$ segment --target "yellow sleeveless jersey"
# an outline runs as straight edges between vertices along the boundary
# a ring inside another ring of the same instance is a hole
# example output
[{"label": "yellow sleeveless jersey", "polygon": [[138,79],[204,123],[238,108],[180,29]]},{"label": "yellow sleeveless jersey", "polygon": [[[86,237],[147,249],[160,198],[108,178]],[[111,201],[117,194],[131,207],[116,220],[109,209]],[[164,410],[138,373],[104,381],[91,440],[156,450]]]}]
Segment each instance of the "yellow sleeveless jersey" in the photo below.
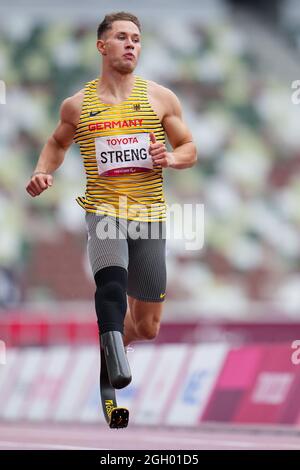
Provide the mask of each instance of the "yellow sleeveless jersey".
[{"label": "yellow sleeveless jersey", "polygon": [[76,201],[88,212],[110,215],[136,221],[155,222],[166,220],[166,209],[163,191],[162,167],[153,167],[151,158],[148,152],[150,141],[149,133],[154,132],[157,141],[165,143],[165,134],[161,122],[149,103],[147,91],[147,81],[136,75],[131,95],[125,101],[116,105],[106,104],[101,101],[97,93],[98,79],[88,82],[85,87],[81,116],[75,134],[74,141],[79,144],[87,179],[85,197],[77,197]]}]

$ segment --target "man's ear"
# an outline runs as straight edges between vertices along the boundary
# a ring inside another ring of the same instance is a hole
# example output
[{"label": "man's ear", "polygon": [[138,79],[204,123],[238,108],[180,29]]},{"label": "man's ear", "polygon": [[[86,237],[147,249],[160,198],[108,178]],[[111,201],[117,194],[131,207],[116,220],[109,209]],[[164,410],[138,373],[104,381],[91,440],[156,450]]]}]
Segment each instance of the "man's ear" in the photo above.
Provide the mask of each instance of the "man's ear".
[{"label": "man's ear", "polygon": [[105,46],[104,40],[100,39],[98,40],[97,41],[96,46],[98,50],[101,54],[102,55],[106,55]]}]

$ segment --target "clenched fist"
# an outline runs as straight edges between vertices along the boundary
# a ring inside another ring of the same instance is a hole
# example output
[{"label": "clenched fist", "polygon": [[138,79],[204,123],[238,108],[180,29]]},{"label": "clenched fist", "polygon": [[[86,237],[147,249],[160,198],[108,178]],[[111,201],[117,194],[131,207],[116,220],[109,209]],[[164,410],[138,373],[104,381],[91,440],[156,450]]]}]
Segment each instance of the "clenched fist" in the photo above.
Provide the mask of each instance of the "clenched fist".
[{"label": "clenched fist", "polygon": [[41,172],[35,172],[32,176],[26,188],[26,191],[33,197],[40,195],[41,193],[49,187],[51,187],[53,182],[53,178],[51,174],[49,174]]},{"label": "clenched fist", "polygon": [[151,143],[149,148],[149,152],[152,158],[154,167],[158,166],[159,165],[164,168],[169,167],[172,165],[173,161],[173,156],[171,152],[167,152],[166,145],[161,142],[157,142],[154,133],[150,133],[150,137]]}]

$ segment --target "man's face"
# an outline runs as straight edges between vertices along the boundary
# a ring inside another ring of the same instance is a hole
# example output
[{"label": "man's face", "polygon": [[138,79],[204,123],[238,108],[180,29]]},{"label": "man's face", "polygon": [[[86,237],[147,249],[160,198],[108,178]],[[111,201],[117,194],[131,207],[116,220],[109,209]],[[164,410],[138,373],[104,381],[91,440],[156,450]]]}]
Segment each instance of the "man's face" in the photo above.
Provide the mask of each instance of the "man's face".
[{"label": "man's face", "polygon": [[102,53],[103,59],[107,61],[111,67],[122,73],[130,73],[135,69],[140,54],[141,46],[141,42],[140,32],[137,26],[132,21],[116,21],[112,23],[112,29],[106,31],[101,39],[97,41],[98,50]]}]

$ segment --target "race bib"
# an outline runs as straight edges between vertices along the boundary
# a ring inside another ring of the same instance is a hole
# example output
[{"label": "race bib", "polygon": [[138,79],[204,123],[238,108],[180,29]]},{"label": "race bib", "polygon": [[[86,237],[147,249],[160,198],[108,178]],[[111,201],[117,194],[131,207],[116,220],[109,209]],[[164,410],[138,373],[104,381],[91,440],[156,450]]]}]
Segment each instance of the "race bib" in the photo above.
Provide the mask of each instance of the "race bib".
[{"label": "race bib", "polygon": [[149,133],[137,133],[128,135],[99,137],[95,139],[96,155],[99,176],[118,176],[130,174],[138,172],[149,171],[153,169],[153,164],[152,159],[149,153],[149,148],[150,142],[149,137]]}]

